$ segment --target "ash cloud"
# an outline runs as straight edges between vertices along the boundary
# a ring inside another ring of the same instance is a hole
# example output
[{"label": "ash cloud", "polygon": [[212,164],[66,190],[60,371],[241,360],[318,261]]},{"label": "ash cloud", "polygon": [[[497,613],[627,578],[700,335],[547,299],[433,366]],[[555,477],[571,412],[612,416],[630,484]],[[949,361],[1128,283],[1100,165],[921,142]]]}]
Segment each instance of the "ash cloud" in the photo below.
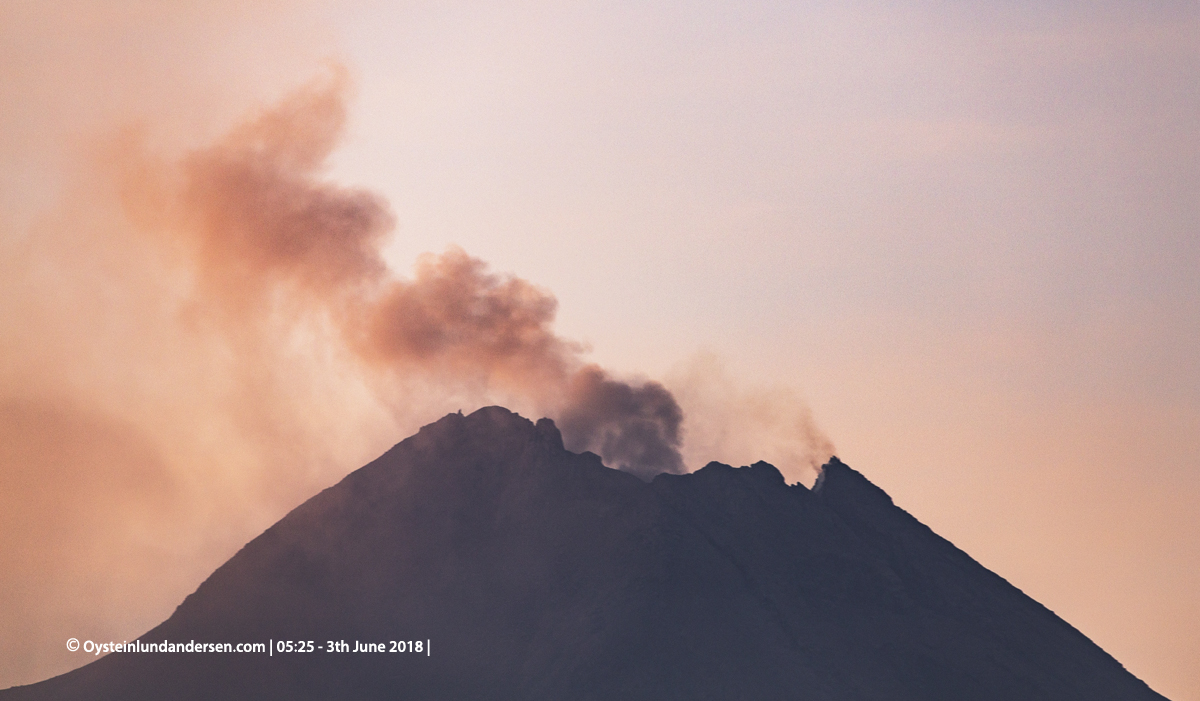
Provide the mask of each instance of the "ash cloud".
[{"label": "ash cloud", "polygon": [[173,245],[200,277],[196,295],[237,308],[269,295],[276,288],[321,299],[354,291],[356,286],[383,278],[387,269],[378,251],[395,223],[385,201],[370,191],[339,186],[322,180],[325,161],[337,142],[346,122],[345,97],[348,80],[343,69],[334,69],[332,74],[287,96],[279,104],[240,125],[211,146],[193,151],[174,163],[153,159],[134,143],[117,156],[123,173],[122,194],[124,206],[145,233]]},{"label": "ash cloud", "polygon": [[390,280],[373,299],[363,301],[363,309],[351,328],[352,340],[365,359],[384,366],[399,365],[480,374],[527,387],[532,392],[538,392],[535,383],[539,380],[549,386],[559,385],[566,379],[582,348],[558,337],[551,330],[558,303],[550,294],[519,278],[490,274],[485,263],[454,247],[439,256],[426,254],[418,262],[413,280]]},{"label": "ash cloud", "polygon": [[145,235],[183,256],[181,263],[195,275],[194,301],[201,312],[220,309],[220,323],[248,328],[269,311],[286,310],[293,321],[318,315],[330,321],[349,350],[372,370],[388,373],[421,373],[464,378],[523,397],[560,418],[565,442],[574,449],[598,452],[608,463],[647,478],[658,472],[684,470],[680,452],[682,412],[670,393],[659,384],[625,382],[582,360],[583,347],[556,335],[552,329],[557,303],[552,295],[522,279],[491,273],[485,263],[456,248],[420,259],[412,279],[395,277],[379,252],[395,224],[386,202],[369,191],[338,186],[322,179],[325,163],[345,125],[347,80],[343,70],[334,70],[331,75],[290,95],[273,108],[240,125],[211,147],[196,150],[175,163],[157,161],[136,150],[125,156],[122,196]]}]

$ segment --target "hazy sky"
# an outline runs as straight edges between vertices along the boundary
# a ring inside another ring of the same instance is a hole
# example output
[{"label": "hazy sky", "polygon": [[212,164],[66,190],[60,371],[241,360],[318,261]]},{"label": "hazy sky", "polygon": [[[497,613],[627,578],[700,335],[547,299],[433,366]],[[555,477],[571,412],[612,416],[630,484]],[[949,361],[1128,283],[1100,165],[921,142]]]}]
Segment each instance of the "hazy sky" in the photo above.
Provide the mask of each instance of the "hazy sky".
[{"label": "hazy sky", "polygon": [[[901,506],[1080,629],[1158,691],[1177,701],[1200,700],[1200,360],[1200,4],[1179,3],[425,3],[206,3],[194,9],[164,9],[154,2],[13,2],[0,7],[0,233],[9,261],[0,304],[0,418],[7,497],[25,510],[1,521],[29,550],[6,556],[4,629],[40,634],[32,654],[1,638],[0,687],[83,663],[56,648],[89,625],[93,635],[134,636],[163,618],[213,567],[296,503],[422,424],[484,395],[424,378],[391,378],[402,398],[381,402],[363,375],[346,376],[338,351],[311,351],[320,328],[285,347],[238,326],[174,325],[179,311],[160,292],[189,284],[164,274],[142,241],[127,186],[129,169],[201,149],[337,63],[351,76],[344,138],[320,178],[377,193],[397,222],[383,255],[397,276],[412,277],[418,255],[454,246],[557,297],[557,334],[589,345],[587,356],[623,377],[658,379],[674,390],[686,412],[683,457],[693,469],[711,457],[742,463],[795,455],[786,433],[812,416],[844,460],[888,491]],[[299,437],[301,474],[258,467],[271,448]],[[267,379],[221,354],[246,350],[285,362]],[[108,544],[87,540],[63,513],[101,513]],[[130,485],[62,466],[82,460],[102,463]],[[257,399],[248,404],[231,388],[250,378]],[[157,564],[164,548],[180,563],[168,577]],[[88,599],[62,604],[101,579]],[[129,602],[136,586],[159,593]],[[328,415],[286,408],[329,406]],[[790,474],[811,481],[800,460]]]}]

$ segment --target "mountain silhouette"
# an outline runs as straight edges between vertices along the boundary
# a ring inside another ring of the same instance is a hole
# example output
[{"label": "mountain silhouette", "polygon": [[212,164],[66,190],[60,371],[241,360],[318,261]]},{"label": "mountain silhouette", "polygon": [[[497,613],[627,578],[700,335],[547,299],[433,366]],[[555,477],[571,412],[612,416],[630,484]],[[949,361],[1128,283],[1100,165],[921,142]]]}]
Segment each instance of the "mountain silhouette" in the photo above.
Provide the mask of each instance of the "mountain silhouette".
[{"label": "mountain silhouette", "polygon": [[[922,701],[1085,701],[1162,699],[1084,635],[893,504],[886,493],[833,457],[812,489],[787,484],[777,469],[763,462],[739,469],[715,462],[690,475],[660,475],[649,483],[607,467],[593,454],[568,452],[551,420],[530,421],[497,406],[471,413],[445,416],[292,511],[221,566],[160,625],[139,638],[142,643],[271,643],[272,652],[115,652],[52,680],[0,692],[0,700],[51,699],[414,699],[750,699]],[[329,651],[344,642],[349,648],[382,642],[384,652]],[[390,652],[396,640],[406,652]]]}]

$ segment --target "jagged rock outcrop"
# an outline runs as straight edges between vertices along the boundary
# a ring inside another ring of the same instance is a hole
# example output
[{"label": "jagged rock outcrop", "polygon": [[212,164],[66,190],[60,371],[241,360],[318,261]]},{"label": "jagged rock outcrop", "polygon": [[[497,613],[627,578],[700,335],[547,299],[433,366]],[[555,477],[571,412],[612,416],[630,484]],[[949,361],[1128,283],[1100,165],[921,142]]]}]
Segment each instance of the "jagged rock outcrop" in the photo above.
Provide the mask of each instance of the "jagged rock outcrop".
[{"label": "jagged rock outcrop", "polygon": [[302,505],[235,554],[142,641],[241,643],[277,640],[357,643],[430,640],[429,654],[332,652],[252,653],[114,653],[62,677],[0,693],[0,700],[47,699],[684,699],[1121,701],[1161,698],[1075,629],[896,507],[886,493],[834,458],[813,489],[786,485],[778,470],[764,462],[738,469],[715,462],[689,475],[660,475],[649,483],[603,466],[596,455],[568,453],[551,421],[530,422],[499,407],[446,416]]}]

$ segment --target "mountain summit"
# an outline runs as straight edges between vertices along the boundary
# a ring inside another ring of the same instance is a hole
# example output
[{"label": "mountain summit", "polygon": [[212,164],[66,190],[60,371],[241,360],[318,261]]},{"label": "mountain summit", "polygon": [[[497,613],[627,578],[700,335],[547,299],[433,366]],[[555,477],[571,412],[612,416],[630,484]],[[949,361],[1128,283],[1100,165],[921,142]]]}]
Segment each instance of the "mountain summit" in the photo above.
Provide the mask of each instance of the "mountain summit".
[{"label": "mountain summit", "polygon": [[220,567],[160,625],[140,638],[140,643],[270,643],[272,652],[115,652],[61,677],[0,692],[0,700],[51,699],[596,699],[755,699],[899,701],[1084,701],[1162,699],[1085,636],[894,505],[886,493],[834,457],[812,489],[787,484],[776,468],[763,462],[739,469],[715,462],[690,475],[660,475],[649,483],[604,466],[597,455],[569,453],[551,420],[532,422],[502,408],[489,407],[470,414],[445,416],[295,509]]}]

